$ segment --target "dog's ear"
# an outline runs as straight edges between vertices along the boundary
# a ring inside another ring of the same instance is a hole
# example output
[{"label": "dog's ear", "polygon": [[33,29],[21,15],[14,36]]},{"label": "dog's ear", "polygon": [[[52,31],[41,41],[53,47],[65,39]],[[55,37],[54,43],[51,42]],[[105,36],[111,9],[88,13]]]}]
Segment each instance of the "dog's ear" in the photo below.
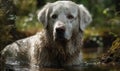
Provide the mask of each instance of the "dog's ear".
[{"label": "dog's ear", "polygon": [[84,29],[85,29],[87,25],[91,23],[92,19],[91,15],[87,9],[81,4],[80,6],[79,4],[79,12],[80,24],[80,30],[84,31]]},{"label": "dog's ear", "polygon": [[48,3],[38,12],[38,16],[37,14],[39,22],[42,23],[45,28],[47,27],[48,23],[48,19],[50,11],[50,7],[52,3]]}]

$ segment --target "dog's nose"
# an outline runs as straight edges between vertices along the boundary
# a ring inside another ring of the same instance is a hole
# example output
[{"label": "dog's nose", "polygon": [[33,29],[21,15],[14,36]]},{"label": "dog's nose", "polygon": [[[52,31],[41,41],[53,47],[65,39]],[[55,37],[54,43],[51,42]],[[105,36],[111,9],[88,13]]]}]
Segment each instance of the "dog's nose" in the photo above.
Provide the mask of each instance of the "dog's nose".
[{"label": "dog's nose", "polygon": [[65,31],[65,27],[63,26],[59,27],[57,27],[56,30],[57,33],[64,33]]}]

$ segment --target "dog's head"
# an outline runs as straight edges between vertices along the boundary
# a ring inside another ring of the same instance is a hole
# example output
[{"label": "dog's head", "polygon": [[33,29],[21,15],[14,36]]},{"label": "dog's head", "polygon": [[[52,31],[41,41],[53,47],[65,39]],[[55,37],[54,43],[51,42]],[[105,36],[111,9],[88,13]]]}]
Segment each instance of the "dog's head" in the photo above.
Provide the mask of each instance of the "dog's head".
[{"label": "dog's head", "polygon": [[74,32],[79,33],[80,31],[84,31],[85,27],[90,23],[92,19],[91,16],[88,11],[82,4],[80,5],[77,4],[73,2],[69,1],[56,1],[58,2],[50,3],[47,4],[39,11],[38,16],[38,20],[43,24],[45,29],[50,30],[52,31],[52,35],[54,40],[70,40]]}]

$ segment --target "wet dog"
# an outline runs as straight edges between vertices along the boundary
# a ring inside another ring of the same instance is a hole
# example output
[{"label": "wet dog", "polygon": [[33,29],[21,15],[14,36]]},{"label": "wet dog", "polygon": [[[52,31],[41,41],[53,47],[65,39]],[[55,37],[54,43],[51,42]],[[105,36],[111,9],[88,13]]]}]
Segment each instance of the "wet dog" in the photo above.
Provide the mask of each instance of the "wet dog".
[{"label": "wet dog", "polygon": [[9,56],[17,58],[15,59],[21,61],[26,61],[31,64],[31,66],[37,65],[40,66],[53,66],[51,65],[60,66],[75,65],[79,65],[82,59],[80,55],[80,48],[82,44],[82,35],[85,28],[91,21],[92,19],[90,14],[86,8],[81,4],[77,4],[71,1],[55,1],[57,2],[47,4],[39,11],[38,16],[38,20],[42,23],[44,27],[43,31],[39,32],[36,34],[30,37],[23,39],[17,41],[5,47],[5,48],[2,52],[3,56],[9,57]]}]

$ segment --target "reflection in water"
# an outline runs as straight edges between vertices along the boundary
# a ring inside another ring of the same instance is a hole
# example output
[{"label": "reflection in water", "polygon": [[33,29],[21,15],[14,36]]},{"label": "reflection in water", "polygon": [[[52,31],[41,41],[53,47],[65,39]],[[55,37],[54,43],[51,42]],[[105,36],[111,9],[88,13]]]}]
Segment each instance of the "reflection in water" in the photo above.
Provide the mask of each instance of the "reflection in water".
[{"label": "reflection in water", "polygon": [[109,67],[103,66],[99,66],[89,65],[87,66],[74,66],[70,67],[56,68],[37,68],[39,67],[33,68],[25,67],[19,66],[13,67],[15,68],[12,67],[8,69],[5,70],[8,71],[120,71],[120,68],[118,67],[113,67],[109,66],[111,67],[107,66]]},{"label": "reflection in water", "polygon": [[[99,52],[99,48],[91,48],[87,49],[85,47],[82,51],[83,55],[82,53],[83,57],[84,60],[83,61],[83,63],[82,63],[78,66],[71,66],[59,68],[55,67],[50,68],[48,67],[45,68],[35,67],[30,68],[30,67],[26,65],[22,66],[18,64],[20,63],[16,61],[11,58],[9,60],[6,65],[6,70],[4,71],[120,71],[120,67],[118,66],[111,66],[113,67],[109,66],[97,65],[97,59],[96,59],[99,55],[103,53],[103,52],[105,52],[100,50]],[[104,50],[103,47],[102,49]],[[1,71],[3,71],[2,69]]]}]

